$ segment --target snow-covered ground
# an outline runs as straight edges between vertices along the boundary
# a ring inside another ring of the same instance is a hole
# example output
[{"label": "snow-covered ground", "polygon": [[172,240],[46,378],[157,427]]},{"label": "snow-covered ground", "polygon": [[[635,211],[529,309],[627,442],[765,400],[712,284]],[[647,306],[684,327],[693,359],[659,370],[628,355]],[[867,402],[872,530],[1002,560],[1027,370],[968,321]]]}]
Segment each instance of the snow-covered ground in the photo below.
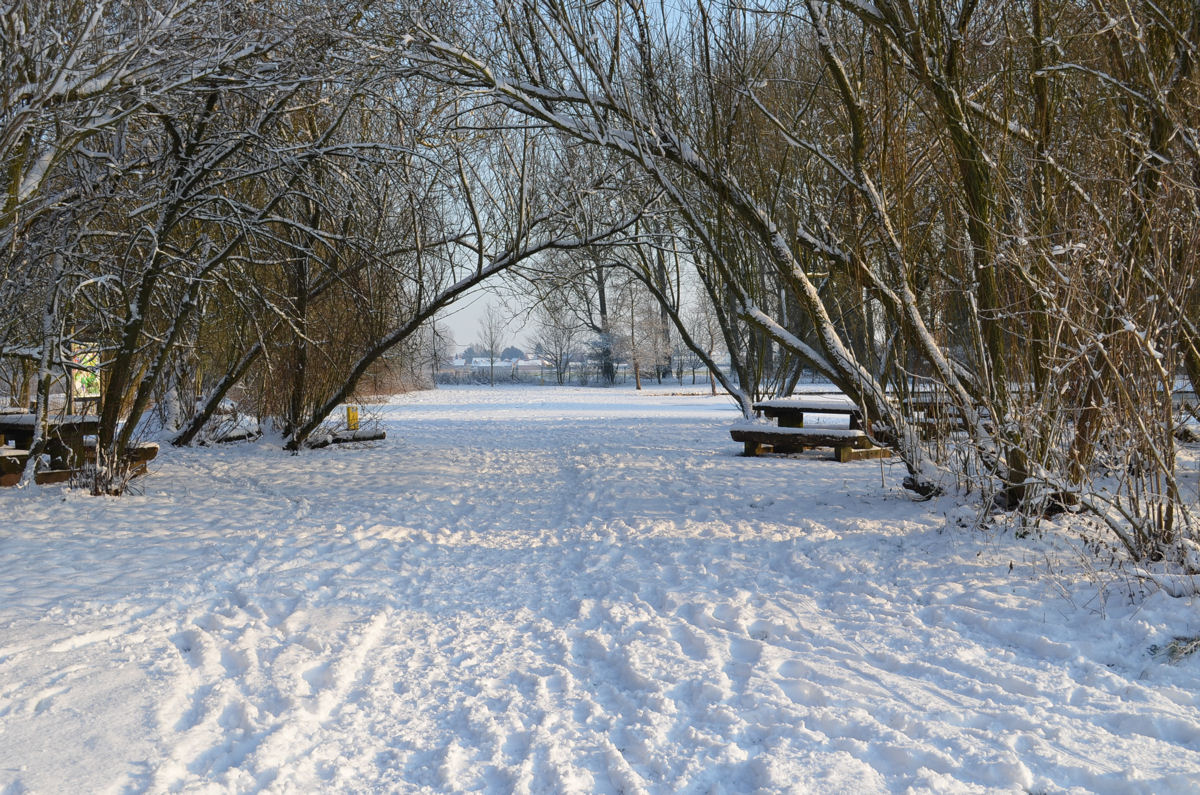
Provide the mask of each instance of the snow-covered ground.
[{"label": "snow-covered ground", "polygon": [[800,458],[742,458],[726,430],[737,417],[726,399],[652,389],[458,388],[406,395],[382,410],[387,442],[289,455],[266,443],[163,452],[135,496],[96,499],[58,486],[0,494],[0,792],[202,791],[769,792],[1193,792],[1200,788],[1200,654],[1171,662],[1172,639],[1200,636],[1197,602],[1154,593],[1132,598],[1109,571],[1090,572],[1067,528],[1020,540],[1009,531],[963,529],[974,513],[951,498],[916,504],[901,490],[899,466],[872,461],[837,465],[827,451]]}]

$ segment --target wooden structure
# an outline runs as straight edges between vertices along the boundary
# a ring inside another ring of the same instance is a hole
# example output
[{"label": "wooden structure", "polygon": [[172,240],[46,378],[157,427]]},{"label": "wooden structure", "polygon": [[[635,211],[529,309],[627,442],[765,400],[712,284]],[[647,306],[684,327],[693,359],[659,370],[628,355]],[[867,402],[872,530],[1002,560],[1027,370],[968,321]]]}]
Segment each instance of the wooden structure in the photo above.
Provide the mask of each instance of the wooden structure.
[{"label": "wooden structure", "polygon": [[799,396],[761,401],[754,404],[754,409],[758,415],[771,419],[775,419],[779,427],[803,428],[805,415],[842,415],[848,418],[849,428],[863,430],[867,428],[862,411],[853,401],[843,395],[815,395],[811,396]]},{"label": "wooden structure", "polygon": [[[730,430],[731,439],[743,443],[745,456],[755,456],[767,452],[783,454],[801,452],[810,448],[833,448],[835,458],[840,462],[891,456],[890,450],[875,446],[868,435],[870,427],[860,408],[843,395],[813,395],[763,401],[754,404],[755,410],[760,416],[776,420],[776,425],[748,422],[735,424]],[[846,416],[848,427],[834,427],[826,425],[805,425],[805,418],[814,415]]]},{"label": "wooden structure", "polygon": [[[43,475],[48,478],[56,477],[51,472],[63,472],[59,479],[64,480],[69,476],[71,469],[80,466],[85,459],[85,437],[93,436],[98,432],[99,421],[97,417],[85,417],[81,415],[65,415],[47,419],[46,426],[47,452],[51,460],[51,469]],[[15,449],[27,452],[32,445],[39,417],[32,413],[0,413],[0,444],[6,447],[11,444]],[[13,457],[11,451],[5,450],[9,457]]]},{"label": "wooden structure", "polygon": [[[96,416],[66,415],[48,418],[46,425],[47,453],[50,458],[50,468],[37,473],[36,480],[39,484],[63,482],[88,463],[94,464],[96,457],[95,437],[100,422]],[[38,420],[37,414],[23,412],[0,412],[0,486],[10,486],[18,483],[27,464]],[[130,476],[137,476],[146,473],[148,462],[157,456],[158,448],[157,444],[141,444],[129,451]]]}]

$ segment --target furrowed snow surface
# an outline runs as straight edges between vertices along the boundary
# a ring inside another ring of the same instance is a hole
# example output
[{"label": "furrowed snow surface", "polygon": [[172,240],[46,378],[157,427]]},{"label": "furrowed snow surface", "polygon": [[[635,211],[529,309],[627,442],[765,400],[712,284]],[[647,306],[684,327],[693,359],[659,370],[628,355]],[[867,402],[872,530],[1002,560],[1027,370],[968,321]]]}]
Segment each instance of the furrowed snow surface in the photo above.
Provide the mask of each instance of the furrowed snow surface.
[{"label": "furrowed snow surface", "polygon": [[269,443],[162,452],[137,495],[98,499],[55,486],[0,494],[0,792],[168,791],[803,792],[1190,792],[1200,784],[1200,654],[1172,662],[1151,650],[1200,633],[1196,601],[1151,594],[1132,599],[1105,572],[1091,576],[1068,527],[1048,525],[1040,538],[961,528],[973,511],[951,498],[916,504],[900,489],[901,467],[876,461],[836,464],[825,452],[790,458],[744,458],[726,430],[738,416],[727,399],[663,394],[663,389],[455,388],[405,395],[381,410],[387,442],[288,455]]}]

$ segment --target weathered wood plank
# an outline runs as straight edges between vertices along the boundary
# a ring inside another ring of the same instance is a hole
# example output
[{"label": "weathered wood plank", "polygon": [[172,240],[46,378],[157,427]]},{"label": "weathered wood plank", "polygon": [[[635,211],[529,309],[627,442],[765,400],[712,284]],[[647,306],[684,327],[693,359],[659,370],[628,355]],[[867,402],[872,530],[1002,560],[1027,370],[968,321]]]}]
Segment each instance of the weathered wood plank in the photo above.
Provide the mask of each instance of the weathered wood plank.
[{"label": "weathered wood plank", "polygon": [[744,455],[750,457],[755,456],[770,448],[771,452],[784,454],[803,451],[809,448],[826,447],[833,448],[836,459],[841,462],[890,456],[890,451],[873,445],[865,432],[856,429],[771,427],[759,425],[736,425],[730,429],[731,438],[744,444]]},{"label": "weathered wood plank", "polygon": [[783,442],[791,442],[811,447],[853,444],[867,439],[866,433],[861,429],[833,428],[817,426],[803,427],[783,427],[755,424],[738,424],[730,428],[731,435],[736,434],[744,438],[734,437],[738,441],[755,440],[770,444],[774,439]]},{"label": "weathered wood plank", "polygon": [[849,447],[839,447],[835,448],[835,454],[839,462],[844,463],[860,460],[887,458],[892,455],[892,451],[887,448],[871,446],[869,447],[860,449]]},{"label": "weathered wood plank", "polygon": [[22,472],[29,455],[29,451],[21,449],[11,448],[5,448],[0,451],[0,475],[11,475],[15,474],[18,478]]},{"label": "weathered wood plank", "polygon": [[44,485],[62,483],[68,481],[73,473],[73,470],[67,469],[53,469],[40,471],[35,474],[35,482],[40,485]]}]

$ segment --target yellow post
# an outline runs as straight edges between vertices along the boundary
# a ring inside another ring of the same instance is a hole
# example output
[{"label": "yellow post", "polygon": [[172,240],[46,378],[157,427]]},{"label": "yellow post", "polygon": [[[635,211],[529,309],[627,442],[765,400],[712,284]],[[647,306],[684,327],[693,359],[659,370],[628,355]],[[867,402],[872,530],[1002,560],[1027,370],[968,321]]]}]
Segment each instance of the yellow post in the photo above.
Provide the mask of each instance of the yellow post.
[{"label": "yellow post", "polygon": [[346,410],[347,426],[350,431],[357,431],[359,426],[358,406],[347,405]]}]

